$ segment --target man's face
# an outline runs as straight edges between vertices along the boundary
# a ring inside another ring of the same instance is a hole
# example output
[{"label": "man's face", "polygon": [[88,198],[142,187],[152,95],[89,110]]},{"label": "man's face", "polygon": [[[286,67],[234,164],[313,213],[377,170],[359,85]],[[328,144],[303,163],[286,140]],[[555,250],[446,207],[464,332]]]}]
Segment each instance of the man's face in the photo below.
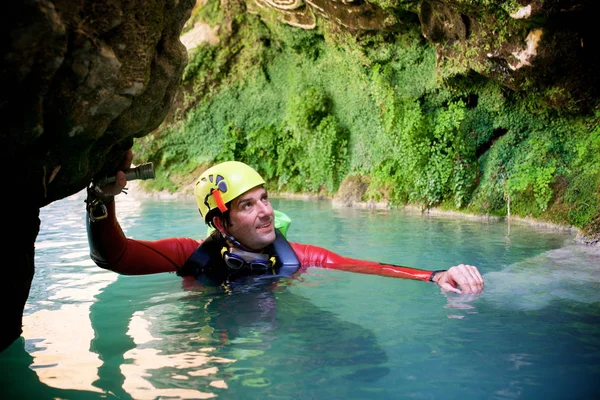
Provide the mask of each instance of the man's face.
[{"label": "man's face", "polygon": [[276,237],[274,226],[274,211],[268,199],[267,191],[261,187],[256,187],[246,192],[235,199],[231,203],[230,215],[231,225],[227,228],[228,232],[238,240],[243,245],[253,250],[260,250],[274,242]]}]

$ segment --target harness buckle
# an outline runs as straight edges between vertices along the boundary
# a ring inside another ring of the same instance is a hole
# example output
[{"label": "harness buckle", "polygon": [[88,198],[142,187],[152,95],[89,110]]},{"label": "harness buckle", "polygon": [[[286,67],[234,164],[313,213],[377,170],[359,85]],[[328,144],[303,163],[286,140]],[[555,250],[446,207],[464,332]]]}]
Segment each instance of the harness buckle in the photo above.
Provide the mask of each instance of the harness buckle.
[{"label": "harness buckle", "polygon": [[86,209],[89,215],[90,221],[93,222],[107,218],[108,214],[107,209],[105,203],[101,199],[102,193],[100,189],[96,186],[92,184],[87,189],[87,197],[85,201],[86,205]]}]

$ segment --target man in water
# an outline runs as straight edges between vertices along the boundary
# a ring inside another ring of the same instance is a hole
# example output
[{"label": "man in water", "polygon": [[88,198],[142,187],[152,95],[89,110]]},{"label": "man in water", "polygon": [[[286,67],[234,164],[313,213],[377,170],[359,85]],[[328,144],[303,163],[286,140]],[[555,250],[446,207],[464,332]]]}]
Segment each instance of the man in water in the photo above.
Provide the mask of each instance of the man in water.
[{"label": "man in water", "polygon": [[[167,272],[175,272],[181,276],[188,276],[209,284],[226,286],[249,277],[264,278],[293,275],[310,267],[319,267],[391,277],[435,282],[444,290],[460,293],[480,294],[484,286],[483,278],[476,267],[462,264],[444,270],[430,271],[344,257],[321,247],[296,243],[289,243],[275,227],[274,211],[269,201],[263,178],[254,169],[243,163],[232,161],[215,165],[204,172],[196,182],[195,195],[200,213],[206,224],[215,229],[205,241],[188,238],[170,238],[153,241],[134,240],[125,236],[116,218],[114,196],[122,192],[128,181],[123,171],[116,172],[115,183],[99,189],[88,189],[88,209],[87,228],[92,260],[99,266],[122,274],[133,275]],[[126,155],[124,170],[131,164],[132,155],[131,150]]]}]

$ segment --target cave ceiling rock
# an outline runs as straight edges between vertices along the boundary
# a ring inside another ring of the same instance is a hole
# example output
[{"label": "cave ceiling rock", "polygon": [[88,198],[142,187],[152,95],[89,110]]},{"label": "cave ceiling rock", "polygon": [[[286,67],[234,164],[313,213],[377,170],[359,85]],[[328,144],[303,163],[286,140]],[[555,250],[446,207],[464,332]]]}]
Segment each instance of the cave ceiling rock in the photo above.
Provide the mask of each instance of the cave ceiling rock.
[{"label": "cave ceiling rock", "polygon": [[5,265],[11,266],[3,278],[8,289],[0,293],[2,329],[0,333],[0,352],[11,345],[22,333],[22,315],[34,277],[35,243],[40,227],[40,208],[85,189],[93,177],[113,170],[136,138],[150,133],[162,122],[171,108],[174,96],[178,90],[188,54],[180,39],[181,31],[195,4],[195,0],[25,0],[10,3],[0,14],[0,118],[3,124],[0,134],[0,168],[10,178],[10,190],[1,198],[2,208],[18,218],[2,242]]},{"label": "cave ceiling rock", "polygon": [[195,0],[157,0],[150,2],[142,0],[109,0],[89,2],[82,0],[30,0],[17,3],[2,15],[0,23],[3,56],[0,66],[0,79],[3,89],[0,99],[0,115],[5,125],[0,134],[0,150],[3,167],[22,164],[29,166],[17,172],[18,191],[40,206],[73,194],[84,188],[93,177],[104,169],[116,166],[117,159],[132,143],[134,138],[143,136],[154,130],[165,118],[178,88],[188,54],[180,39],[181,31],[195,4]]},{"label": "cave ceiling rock", "polygon": [[[389,12],[375,4],[359,0],[344,0],[340,1],[330,0],[249,0],[247,4],[250,10],[255,13],[260,13],[260,9],[270,9],[276,11],[280,21],[303,29],[314,29],[317,25],[316,14],[327,20],[351,30],[377,30],[392,29],[397,23],[397,19]],[[259,6],[254,8],[253,3]]]},{"label": "cave ceiling rock", "polygon": [[477,6],[466,0],[444,1],[422,0],[419,10],[419,17],[423,34],[436,48],[439,74],[443,79],[467,75],[470,70],[491,79],[510,89],[523,92],[535,89],[546,103],[555,108],[572,108],[578,112],[588,110],[597,102],[599,81],[596,71],[599,63],[597,36],[586,16],[599,6],[586,0],[526,1],[512,2],[512,7],[505,6],[511,2],[490,3]]}]

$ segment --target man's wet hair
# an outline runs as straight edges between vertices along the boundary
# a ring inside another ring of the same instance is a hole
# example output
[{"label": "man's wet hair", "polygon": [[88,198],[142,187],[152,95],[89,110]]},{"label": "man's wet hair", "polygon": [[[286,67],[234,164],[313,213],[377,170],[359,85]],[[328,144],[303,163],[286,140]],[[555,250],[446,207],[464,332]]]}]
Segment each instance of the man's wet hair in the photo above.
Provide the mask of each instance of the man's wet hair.
[{"label": "man's wet hair", "polygon": [[232,201],[226,203],[227,209],[227,211],[223,212],[221,212],[219,208],[215,208],[211,210],[207,213],[208,225],[211,227],[216,229],[216,228],[213,223],[213,218],[217,216],[221,217],[224,223],[225,227],[227,227],[231,226],[230,209]]}]

